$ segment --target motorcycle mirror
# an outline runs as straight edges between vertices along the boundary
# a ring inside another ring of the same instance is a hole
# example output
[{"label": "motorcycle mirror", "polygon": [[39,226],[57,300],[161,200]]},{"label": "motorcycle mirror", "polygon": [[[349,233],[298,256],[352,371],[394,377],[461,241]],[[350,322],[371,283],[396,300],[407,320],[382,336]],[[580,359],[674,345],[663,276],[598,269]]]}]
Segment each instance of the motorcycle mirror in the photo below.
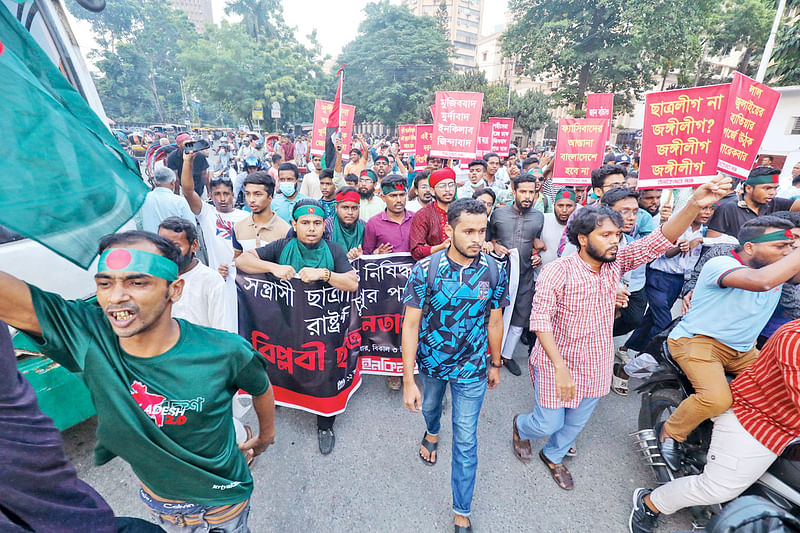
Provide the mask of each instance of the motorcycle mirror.
[{"label": "motorcycle mirror", "polygon": [[89,11],[97,13],[101,12],[105,9],[106,5],[106,0],[76,0],[79,5]]}]

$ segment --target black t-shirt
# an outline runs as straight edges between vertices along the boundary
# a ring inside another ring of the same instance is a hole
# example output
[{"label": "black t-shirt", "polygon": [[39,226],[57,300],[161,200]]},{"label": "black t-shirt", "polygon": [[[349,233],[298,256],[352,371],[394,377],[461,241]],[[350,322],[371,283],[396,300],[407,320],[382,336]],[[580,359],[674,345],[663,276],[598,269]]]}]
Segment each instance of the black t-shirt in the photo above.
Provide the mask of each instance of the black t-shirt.
[{"label": "black t-shirt", "polygon": [[758,214],[753,211],[745,204],[743,199],[734,197],[728,200],[723,198],[708,223],[708,229],[735,237],[737,237],[739,230],[744,223],[759,216],[769,215],[775,212],[790,210],[794,200],[782,198],[775,198],[761,207]]},{"label": "black t-shirt", "polygon": [[[112,510],[97,492],[78,478],[74,468],[65,455],[60,434],[51,420],[39,409],[33,388],[17,369],[17,362],[6,324],[0,321],[0,458],[0,532],[29,531],[57,531],[67,533],[89,532],[110,533],[116,531]],[[24,522],[29,528],[17,528],[12,522]]]},{"label": "black t-shirt", "polygon": [[[265,246],[256,249],[257,254],[261,260],[278,264],[283,249],[292,238],[287,237],[270,243]],[[345,273],[349,272],[353,269],[347,256],[347,253],[342,246],[337,243],[326,240],[334,260],[334,266],[333,271],[337,273]]]},{"label": "black t-shirt", "polygon": [[[204,188],[204,184],[202,178],[202,174],[209,166],[206,156],[200,151],[195,157],[193,165],[193,173],[194,189],[198,195],[202,195]],[[176,149],[167,157],[167,167],[177,172],[179,177],[183,166],[183,157],[184,153],[182,149]]]}]

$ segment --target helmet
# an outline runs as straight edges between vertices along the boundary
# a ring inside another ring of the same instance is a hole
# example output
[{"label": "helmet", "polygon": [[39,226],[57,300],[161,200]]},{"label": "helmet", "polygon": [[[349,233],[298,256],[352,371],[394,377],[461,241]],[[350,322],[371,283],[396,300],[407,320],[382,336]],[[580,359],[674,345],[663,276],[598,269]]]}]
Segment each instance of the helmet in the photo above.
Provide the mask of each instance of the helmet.
[{"label": "helmet", "polygon": [[259,159],[254,156],[250,156],[245,159],[245,167],[251,167],[260,168],[261,164]]}]

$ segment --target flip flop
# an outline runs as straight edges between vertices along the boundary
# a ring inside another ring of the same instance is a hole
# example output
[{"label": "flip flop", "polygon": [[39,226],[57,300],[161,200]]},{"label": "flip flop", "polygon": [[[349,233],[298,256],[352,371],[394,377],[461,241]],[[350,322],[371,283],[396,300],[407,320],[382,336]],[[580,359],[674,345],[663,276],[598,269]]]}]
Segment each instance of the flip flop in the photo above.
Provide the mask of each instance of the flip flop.
[{"label": "flip flop", "polygon": [[421,446],[427,450],[429,454],[429,458],[433,458],[433,461],[426,459],[422,456],[421,452],[418,453],[420,458],[425,465],[430,466],[435,465],[438,459],[438,451],[435,458],[433,457],[433,453],[437,451],[438,446],[438,442],[432,442],[426,439],[428,433],[426,432],[423,436]]}]

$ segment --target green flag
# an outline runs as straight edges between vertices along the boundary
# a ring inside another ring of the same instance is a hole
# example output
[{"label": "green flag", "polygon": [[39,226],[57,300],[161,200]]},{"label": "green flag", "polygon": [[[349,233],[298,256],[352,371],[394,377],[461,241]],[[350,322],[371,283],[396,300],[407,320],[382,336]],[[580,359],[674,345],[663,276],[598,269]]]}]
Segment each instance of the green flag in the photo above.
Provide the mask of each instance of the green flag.
[{"label": "green flag", "polygon": [[112,134],[19,22],[0,3],[0,39],[5,47],[0,59],[0,77],[3,89],[0,98],[0,121],[3,138],[3,176],[0,180],[0,224],[37,241],[83,268],[88,268],[96,254],[98,241],[101,236],[116,231],[138,211],[148,190],[141,178],[138,166],[121,148]]}]

